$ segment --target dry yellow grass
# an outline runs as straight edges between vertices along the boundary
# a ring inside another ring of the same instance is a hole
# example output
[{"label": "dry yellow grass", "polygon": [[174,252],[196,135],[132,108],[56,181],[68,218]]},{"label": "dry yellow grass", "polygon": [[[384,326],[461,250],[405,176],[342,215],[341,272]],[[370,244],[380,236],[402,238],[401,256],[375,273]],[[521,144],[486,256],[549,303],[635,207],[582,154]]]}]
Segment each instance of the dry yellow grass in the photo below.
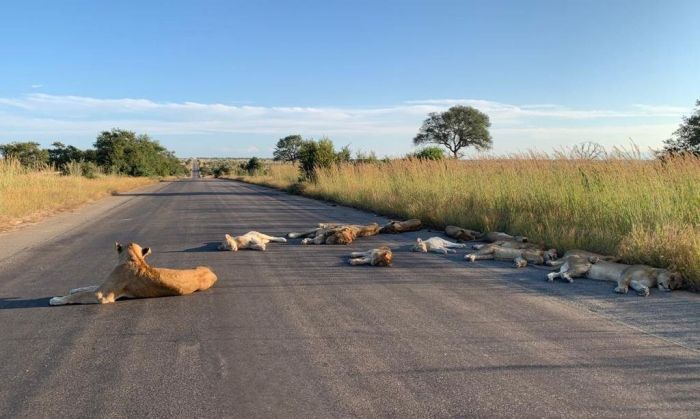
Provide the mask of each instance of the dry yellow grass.
[{"label": "dry yellow grass", "polygon": [[[452,224],[483,231],[502,231],[529,236],[533,241],[543,242],[560,250],[578,248],[621,256],[626,262],[678,268],[695,285],[700,287],[700,158],[687,158],[666,162],[634,159],[582,160],[532,158],[518,158],[453,161],[398,160],[379,164],[342,165],[319,171],[316,183],[306,183],[299,189],[306,195],[327,199],[401,218],[417,217],[436,228]],[[294,166],[280,166],[263,178],[244,178],[248,181],[283,188],[292,187],[299,174]]]},{"label": "dry yellow grass", "polygon": [[62,176],[50,169],[33,171],[22,168],[17,162],[0,160],[0,231],[7,230],[22,223],[33,222],[54,213],[75,208],[83,204],[110,194],[114,192],[121,192],[158,181],[157,179],[114,176],[101,176],[94,179],[90,179],[80,176]]}]

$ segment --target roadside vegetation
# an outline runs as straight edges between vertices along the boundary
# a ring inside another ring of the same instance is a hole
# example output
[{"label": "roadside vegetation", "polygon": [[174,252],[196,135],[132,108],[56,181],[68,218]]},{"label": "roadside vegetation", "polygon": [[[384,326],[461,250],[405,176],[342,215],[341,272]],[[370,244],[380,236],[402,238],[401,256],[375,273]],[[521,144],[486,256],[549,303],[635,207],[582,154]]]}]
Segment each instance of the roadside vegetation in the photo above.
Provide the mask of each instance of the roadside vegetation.
[{"label": "roadside vegetation", "polygon": [[93,149],[84,150],[55,141],[49,149],[43,149],[37,142],[13,142],[0,145],[0,154],[4,157],[0,161],[0,232],[17,225],[38,220],[46,215],[78,207],[82,204],[116,192],[121,192],[155,182],[164,177],[187,175],[189,162],[182,162],[158,143],[146,135],[138,135],[130,131],[115,129],[101,133],[96,139]]},{"label": "roadside vegetation", "polygon": [[[534,153],[467,160],[445,158],[440,147],[430,146],[400,159],[387,160],[357,158],[346,161],[330,158],[335,152],[329,140],[322,144],[307,139],[301,143],[316,143],[315,149],[324,148],[324,159],[313,167],[311,176],[301,153],[280,153],[280,155],[296,155],[298,160],[269,166],[259,175],[243,175],[239,179],[365,209],[398,218],[418,218],[437,229],[451,224],[482,231],[499,231],[524,235],[562,251],[576,248],[620,256],[625,263],[641,263],[678,269],[696,288],[700,288],[700,154],[700,102],[695,116],[684,119],[679,129],[656,156],[644,156],[636,148],[607,150],[590,143],[549,154]],[[413,141],[442,145],[442,141]],[[453,146],[449,151],[454,155],[460,151]]]}]

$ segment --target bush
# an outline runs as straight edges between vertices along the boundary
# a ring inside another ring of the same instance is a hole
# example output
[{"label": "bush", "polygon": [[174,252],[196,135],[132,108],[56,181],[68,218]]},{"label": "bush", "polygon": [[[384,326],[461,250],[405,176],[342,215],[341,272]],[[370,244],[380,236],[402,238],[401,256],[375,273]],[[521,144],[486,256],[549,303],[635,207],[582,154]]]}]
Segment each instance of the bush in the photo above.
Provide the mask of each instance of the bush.
[{"label": "bush", "polygon": [[250,176],[254,176],[264,171],[264,167],[261,161],[257,157],[253,157],[245,164],[245,169]]},{"label": "bush", "polygon": [[440,160],[444,159],[444,151],[441,147],[435,146],[429,146],[419,150],[414,153],[408,156],[411,157],[423,160]]},{"label": "bush", "polygon": [[334,145],[330,139],[326,138],[317,141],[311,140],[305,141],[300,148],[299,152],[300,168],[304,180],[313,180],[315,177],[315,170],[319,168],[326,168],[330,167],[337,162],[338,157],[334,149]]}]

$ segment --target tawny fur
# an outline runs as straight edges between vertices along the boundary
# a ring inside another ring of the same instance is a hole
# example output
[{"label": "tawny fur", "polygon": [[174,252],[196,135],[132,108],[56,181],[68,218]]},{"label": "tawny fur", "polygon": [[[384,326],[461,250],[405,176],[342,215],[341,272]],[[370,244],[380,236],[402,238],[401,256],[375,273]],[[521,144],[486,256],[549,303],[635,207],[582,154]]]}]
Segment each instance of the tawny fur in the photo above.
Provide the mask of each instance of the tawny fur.
[{"label": "tawny fur", "polygon": [[559,271],[548,274],[548,280],[552,281],[557,278],[563,278],[573,283],[573,278],[582,277],[596,280],[609,281],[617,284],[614,292],[627,294],[630,287],[640,295],[648,297],[650,288],[657,287],[663,291],[668,291],[682,288],[684,284],[681,274],[666,269],[656,268],[645,265],[630,265],[600,260],[595,256],[583,256],[575,254],[563,257],[564,263],[560,265]]},{"label": "tawny fur", "polygon": [[526,242],[521,242],[508,240],[506,241],[497,241],[492,243],[482,244],[476,244],[472,245],[472,249],[481,250],[496,247],[516,249],[524,249],[541,250],[545,250],[544,244],[538,244]]},{"label": "tawny fur", "polygon": [[415,244],[411,250],[417,252],[421,252],[425,253],[430,252],[445,254],[450,253],[455,253],[455,248],[464,248],[468,245],[460,243],[454,243],[439,237],[431,237],[431,238],[424,240],[417,238]]},{"label": "tawny fur", "polygon": [[515,268],[521,268],[525,267],[529,264],[542,265],[547,260],[557,257],[556,253],[556,249],[543,250],[535,249],[521,249],[497,246],[486,246],[486,247],[466,255],[464,258],[472,262],[479,260],[513,260]]},{"label": "tawny fur", "polygon": [[391,250],[388,246],[383,246],[364,252],[351,252],[349,263],[352,265],[361,265],[382,266],[392,266],[393,254]]},{"label": "tawny fur", "polygon": [[150,248],[141,248],[137,243],[130,243],[124,248],[118,242],[116,246],[119,257],[119,262],[102,285],[89,286],[71,290],[67,296],[55,297],[50,300],[50,305],[80,304],[101,304],[112,303],[121,298],[144,298],[185,295],[210,288],[217,280],[217,276],[207,267],[198,267],[194,269],[177,269],[155,268],[146,263],[145,258],[150,252]]},{"label": "tawny fur", "polygon": [[385,225],[380,229],[379,233],[384,234],[391,234],[408,232],[420,230],[422,227],[422,222],[418,219],[411,219],[403,221],[392,221]]},{"label": "tawny fur", "polygon": [[234,237],[233,237],[226,233],[223,243],[217,248],[220,250],[235,251],[243,249],[261,250],[262,251],[266,250],[266,245],[271,242],[287,243],[286,239],[282,237],[277,237],[271,236],[255,231],[251,231],[243,235]]},{"label": "tawny fur", "polygon": [[360,237],[372,236],[378,234],[380,229],[378,223],[373,223],[366,225],[323,224],[317,228],[309,230],[305,232],[295,233],[289,233],[287,237],[294,238],[304,237],[302,244],[328,245],[341,244],[347,245],[352,243],[356,239]]},{"label": "tawny fur", "polygon": [[445,234],[450,237],[459,241],[471,241],[476,239],[482,236],[482,233],[474,230],[471,230],[455,226],[447,226],[445,229]]},{"label": "tawny fur", "polygon": [[506,233],[500,232],[488,232],[478,237],[478,239],[490,242],[507,241],[528,242],[528,238],[524,236],[513,236]]}]

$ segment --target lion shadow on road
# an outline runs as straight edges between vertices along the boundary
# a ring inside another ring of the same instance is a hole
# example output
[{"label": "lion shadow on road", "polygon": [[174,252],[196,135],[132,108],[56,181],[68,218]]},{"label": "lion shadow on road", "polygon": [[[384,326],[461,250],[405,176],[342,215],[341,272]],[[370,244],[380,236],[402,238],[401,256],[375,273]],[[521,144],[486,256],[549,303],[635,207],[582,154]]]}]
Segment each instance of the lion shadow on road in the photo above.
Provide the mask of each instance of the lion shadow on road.
[{"label": "lion shadow on road", "polygon": [[[213,241],[211,242],[207,242],[200,246],[196,247],[188,248],[180,251],[176,251],[176,253],[183,252],[219,252],[218,246],[221,245],[221,241]],[[162,252],[165,253],[170,253],[168,252]]]},{"label": "lion shadow on road", "polygon": [[50,297],[30,298],[25,299],[17,297],[11,297],[7,298],[0,298],[0,310],[13,309],[33,308],[40,307],[49,307],[49,303]]}]

